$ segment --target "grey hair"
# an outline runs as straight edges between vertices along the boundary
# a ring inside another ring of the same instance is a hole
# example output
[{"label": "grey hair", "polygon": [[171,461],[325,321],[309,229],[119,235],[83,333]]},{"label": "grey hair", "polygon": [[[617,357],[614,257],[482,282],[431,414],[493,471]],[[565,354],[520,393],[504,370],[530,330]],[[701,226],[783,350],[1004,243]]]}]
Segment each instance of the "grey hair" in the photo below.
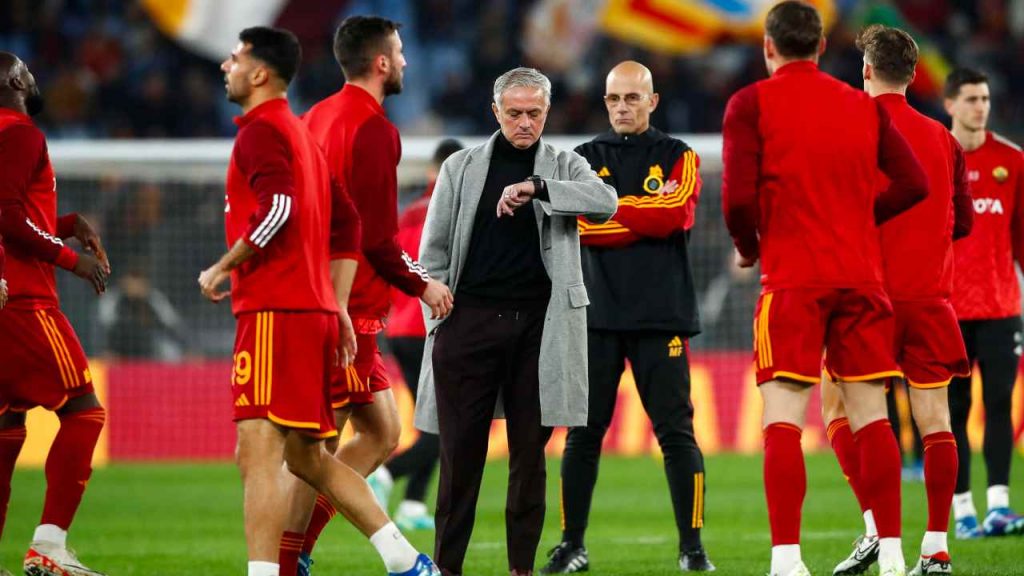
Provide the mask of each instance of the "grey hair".
[{"label": "grey hair", "polygon": [[552,88],[550,80],[542,73],[534,68],[522,67],[518,67],[507,72],[498,77],[494,84],[493,95],[494,103],[500,106],[502,96],[508,89],[520,87],[541,89],[546,103],[550,106]]}]

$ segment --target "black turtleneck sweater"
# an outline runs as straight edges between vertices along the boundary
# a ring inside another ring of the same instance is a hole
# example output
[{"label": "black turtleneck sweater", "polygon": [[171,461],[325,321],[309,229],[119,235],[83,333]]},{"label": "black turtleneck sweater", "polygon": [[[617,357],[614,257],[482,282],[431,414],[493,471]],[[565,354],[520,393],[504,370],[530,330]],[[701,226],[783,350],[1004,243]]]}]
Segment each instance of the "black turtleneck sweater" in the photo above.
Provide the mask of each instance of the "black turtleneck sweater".
[{"label": "black turtleneck sweater", "polygon": [[537,143],[527,149],[517,149],[500,134],[496,140],[487,175],[475,216],[469,251],[457,288],[457,298],[465,302],[496,303],[500,302],[523,303],[548,302],[551,290],[551,282],[542,260],[537,222],[532,202],[522,206],[511,216],[496,217],[498,202],[505,187],[525,180],[533,174]]}]

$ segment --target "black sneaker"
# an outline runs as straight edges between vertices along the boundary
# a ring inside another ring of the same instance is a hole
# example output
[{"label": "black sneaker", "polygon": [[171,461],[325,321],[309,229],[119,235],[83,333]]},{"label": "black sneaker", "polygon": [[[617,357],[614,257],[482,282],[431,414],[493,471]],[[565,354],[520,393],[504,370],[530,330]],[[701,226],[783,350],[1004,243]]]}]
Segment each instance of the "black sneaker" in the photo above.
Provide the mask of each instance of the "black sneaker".
[{"label": "black sneaker", "polygon": [[586,548],[581,546],[573,548],[571,544],[567,542],[562,542],[547,552],[549,559],[548,563],[540,569],[540,574],[544,575],[553,574],[567,574],[572,573],[585,572],[589,570],[589,565],[588,554]]},{"label": "black sneaker", "polygon": [[698,547],[697,549],[680,553],[679,562],[679,566],[682,571],[706,571],[708,572],[716,570],[715,566],[710,562],[704,549]]}]

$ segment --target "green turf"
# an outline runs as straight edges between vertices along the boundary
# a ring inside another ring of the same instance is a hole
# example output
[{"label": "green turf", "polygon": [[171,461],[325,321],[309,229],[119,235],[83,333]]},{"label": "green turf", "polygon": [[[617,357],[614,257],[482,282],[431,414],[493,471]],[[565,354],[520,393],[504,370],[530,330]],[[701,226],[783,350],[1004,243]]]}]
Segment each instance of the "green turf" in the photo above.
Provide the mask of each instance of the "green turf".
[{"label": "green turf", "polygon": [[[232,465],[118,465],[96,471],[69,541],[86,563],[116,576],[145,575],[245,575],[245,557],[239,480]],[[660,463],[652,459],[607,459],[603,463],[587,539],[593,573],[612,575],[677,574],[675,529]],[[768,570],[769,536],[761,485],[760,458],[718,455],[707,459],[706,546],[721,575],[762,575]],[[830,454],[820,454],[808,458],[809,493],[804,508],[803,556],[814,574],[830,574],[834,563],[847,553],[860,525],[859,512]],[[488,465],[475,532],[465,567],[468,575],[506,574],[503,515],[506,462],[500,461]],[[8,524],[0,549],[0,563],[10,569],[18,565],[39,514],[44,488],[42,471],[19,471],[15,476]],[[316,556],[315,575],[380,575],[384,570],[368,542],[340,520],[327,529]],[[967,542],[951,541],[956,575],[1024,574],[1024,538],[1006,538]],[[926,512],[923,484],[904,484],[906,551],[907,560],[915,558]],[[557,461],[550,461],[549,510],[539,556],[558,540]],[[1015,455],[1013,483],[1018,508],[1024,508],[1024,463]],[[984,508],[982,461],[975,461],[976,504]],[[414,533],[410,539],[420,550],[432,549],[432,533]]]}]

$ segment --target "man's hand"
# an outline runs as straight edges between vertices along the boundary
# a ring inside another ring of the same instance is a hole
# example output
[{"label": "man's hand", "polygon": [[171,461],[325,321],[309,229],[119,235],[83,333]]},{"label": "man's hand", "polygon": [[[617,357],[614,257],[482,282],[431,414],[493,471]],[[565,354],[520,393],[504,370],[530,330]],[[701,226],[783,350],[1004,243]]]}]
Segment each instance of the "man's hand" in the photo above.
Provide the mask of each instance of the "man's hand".
[{"label": "man's hand", "polygon": [[735,254],[735,259],[736,265],[740,268],[751,268],[756,264],[758,259],[756,257],[752,258],[743,257],[737,250]]},{"label": "man's hand", "polygon": [[101,294],[105,291],[109,268],[106,264],[91,254],[83,252],[79,254],[77,263],[72,271],[75,275],[89,282],[93,287],[97,294]]},{"label": "man's hand", "polygon": [[7,302],[8,298],[8,290],[7,283],[5,279],[0,279],[0,309],[4,308]]},{"label": "man's hand", "polygon": [[82,245],[85,249],[93,254],[105,269],[106,275],[109,275],[111,271],[110,264],[100,238],[89,222],[79,214],[74,226],[74,236]]},{"label": "man's hand", "polygon": [[535,194],[535,184],[530,181],[525,181],[505,187],[499,200],[496,211],[497,217],[500,218],[505,215],[512,216],[516,209],[529,202]]},{"label": "man's hand", "polygon": [[341,308],[338,319],[339,321],[339,342],[338,349],[340,364],[340,368],[346,368],[354,362],[357,354],[357,344],[356,337],[351,319],[346,308]]},{"label": "man's hand", "polygon": [[427,284],[427,286],[420,299],[431,308],[431,320],[439,320],[448,316],[453,306],[453,296],[449,288],[441,282],[431,279]]},{"label": "man's hand", "polygon": [[218,262],[204,271],[199,276],[198,281],[202,295],[212,302],[218,303],[230,295],[230,291],[221,291],[217,289],[222,283],[230,277],[230,273]]}]

